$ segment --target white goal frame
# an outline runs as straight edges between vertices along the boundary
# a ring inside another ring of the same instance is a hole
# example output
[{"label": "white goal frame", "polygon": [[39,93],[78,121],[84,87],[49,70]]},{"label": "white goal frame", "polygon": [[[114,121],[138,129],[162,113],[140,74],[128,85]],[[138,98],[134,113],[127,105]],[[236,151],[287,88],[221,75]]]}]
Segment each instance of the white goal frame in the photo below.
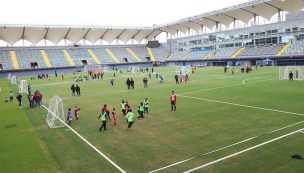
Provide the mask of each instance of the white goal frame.
[{"label": "white goal frame", "polygon": [[[48,111],[46,121],[50,128],[57,128],[64,127],[65,125],[65,117],[63,105],[63,100],[59,97],[56,95],[50,99]],[[62,121],[58,120],[61,119]]]},{"label": "white goal frame", "polygon": [[7,80],[11,80],[12,77],[10,72],[7,77]]},{"label": "white goal frame", "polygon": [[19,89],[19,93],[27,93],[28,95],[28,84],[26,80],[21,80],[20,82]]},{"label": "white goal frame", "polygon": [[181,75],[185,76],[187,73],[189,75],[191,72],[191,66],[177,66],[176,69],[176,73],[177,75]]},{"label": "white goal frame", "polygon": [[87,73],[89,72],[87,71],[91,71],[90,70],[94,72],[94,73],[97,72],[95,73],[107,71],[109,69],[105,66],[101,65],[86,65],[88,66],[84,66],[84,72]]},{"label": "white goal frame", "polygon": [[13,75],[11,78],[11,83],[12,85],[17,84],[17,76]]},{"label": "white goal frame", "polygon": [[289,80],[289,73],[292,72],[293,74],[293,80],[304,80],[304,66],[283,66],[285,67],[280,67],[279,70],[279,79],[282,80]]},{"label": "white goal frame", "polygon": [[140,67],[138,66],[128,66],[128,69],[127,69],[129,72],[136,73],[140,71]]}]

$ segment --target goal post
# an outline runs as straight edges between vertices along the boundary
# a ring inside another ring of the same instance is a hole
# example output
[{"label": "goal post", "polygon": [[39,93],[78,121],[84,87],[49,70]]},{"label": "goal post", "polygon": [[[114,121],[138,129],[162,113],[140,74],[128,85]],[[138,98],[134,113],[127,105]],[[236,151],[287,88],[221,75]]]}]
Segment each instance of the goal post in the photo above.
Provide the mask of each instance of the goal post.
[{"label": "goal post", "polygon": [[26,80],[21,80],[20,82],[19,89],[19,93],[25,93],[23,92],[28,93],[28,84]]},{"label": "goal post", "polygon": [[103,72],[109,69],[105,66],[101,65],[87,65],[89,66],[84,66],[84,72],[86,73],[90,72],[95,73],[97,73]]},{"label": "goal post", "polygon": [[10,72],[7,77],[7,80],[11,80],[12,77]]},{"label": "goal post", "polygon": [[185,77],[186,74],[190,74],[191,70],[191,66],[177,66],[176,69],[176,74],[179,75],[184,75]]},{"label": "goal post", "polygon": [[17,84],[17,76],[13,75],[12,77],[11,75],[11,83],[12,85]]},{"label": "goal post", "polygon": [[130,72],[135,73],[140,71],[140,70],[139,66],[128,66],[128,70],[127,68],[128,72]]},{"label": "goal post", "polygon": [[303,77],[304,70],[304,66],[283,66],[285,67],[280,67],[279,70],[279,79],[282,80],[289,80],[289,74],[292,73],[293,73],[293,80],[304,80],[304,75]]},{"label": "goal post", "polygon": [[63,100],[59,97],[56,95],[50,99],[48,111],[46,121],[50,128],[57,128],[64,127],[65,125],[65,118],[63,104]]}]

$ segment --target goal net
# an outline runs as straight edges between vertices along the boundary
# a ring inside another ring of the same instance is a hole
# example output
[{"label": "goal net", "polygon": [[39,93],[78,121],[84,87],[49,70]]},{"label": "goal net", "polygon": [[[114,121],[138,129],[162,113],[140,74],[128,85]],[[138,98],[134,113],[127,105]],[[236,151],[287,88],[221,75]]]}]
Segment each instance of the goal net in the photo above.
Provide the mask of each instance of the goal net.
[{"label": "goal net", "polygon": [[7,80],[11,80],[11,73],[9,73],[7,77]]},{"label": "goal net", "polygon": [[140,70],[139,66],[128,66],[128,70],[127,68],[128,72],[130,72],[135,73],[140,71]]},{"label": "goal net", "polygon": [[49,105],[48,112],[47,116],[46,121],[50,128],[55,128],[64,127],[65,125],[65,118],[63,106],[63,100],[59,97],[55,95],[55,96],[50,99]]},{"label": "goal net", "polygon": [[11,83],[12,85],[17,84],[17,76],[13,75],[11,78]]},{"label": "goal net", "polygon": [[21,80],[20,82],[19,89],[19,93],[24,93],[22,92],[28,93],[28,86],[27,88],[28,85],[26,80]]},{"label": "goal net", "polygon": [[176,74],[180,75],[184,75],[185,77],[186,74],[190,74],[191,70],[191,67],[189,66],[177,66],[176,69]]},{"label": "goal net", "polygon": [[84,68],[84,72],[86,73],[90,73],[88,72],[93,73],[99,73],[103,72],[106,68],[104,66],[100,65],[89,65],[91,66],[85,66]]},{"label": "goal net", "polygon": [[292,73],[293,75],[293,80],[303,80],[304,78],[303,74],[304,70],[304,67],[302,66],[288,66],[284,67],[280,67],[279,70],[279,79],[282,80],[289,80],[289,74]]}]

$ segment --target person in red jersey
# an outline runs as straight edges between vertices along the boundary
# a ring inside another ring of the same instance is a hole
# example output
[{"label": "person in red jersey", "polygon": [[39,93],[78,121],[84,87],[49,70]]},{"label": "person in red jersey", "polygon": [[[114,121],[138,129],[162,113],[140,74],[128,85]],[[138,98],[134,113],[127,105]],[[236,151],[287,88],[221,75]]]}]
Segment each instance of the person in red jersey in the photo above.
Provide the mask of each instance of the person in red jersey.
[{"label": "person in red jersey", "polygon": [[112,111],[113,121],[114,119],[113,125],[115,126],[117,123],[117,113],[115,108],[114,107]]},{"label": "person in red jersey", "polygon": [[173,90],[170,96],[171,106],[171,111],[176,111],[176,95],[174,91]]}]

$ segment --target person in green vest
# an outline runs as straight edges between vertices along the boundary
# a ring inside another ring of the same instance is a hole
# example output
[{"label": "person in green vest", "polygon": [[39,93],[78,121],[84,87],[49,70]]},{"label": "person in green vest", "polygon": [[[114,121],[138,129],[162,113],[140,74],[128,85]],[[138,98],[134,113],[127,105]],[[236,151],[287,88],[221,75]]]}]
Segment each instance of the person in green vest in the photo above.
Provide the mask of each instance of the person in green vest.
[{"label": "person in green vest", "polygon": [[134,116],[134,112],[133,114],[132,109],[129,109],[128,113],[127,113],[126,117],[128,124],[127,129],[131,129],[133,122]]},{"label": "person in green vest", "polygon": [[120,102],[121,110],[124,116],[126,116],[126,114],[125,110],[126,104],[124,100],[122,100],[121,104]]},{"label": "person in green vest", "polygon": [[138,115],[138,119],[143,118],[144,118],[144,104],[141,102],[139,106],[138,113],[139,117]]},{"label": "person in green vest", "polygon": [[105,131],[106,129],[107,131],[106,126],[107,119],[107,115],[106,111],[103,110],[101,114],[99,115],[98,119],[101,119],[102,123],[101,128],[100,126],[99,131],[101,131],[103,127]]},{"label": "person in green vest", "polygon": [[148,114],[148,105],[149,103],[148,98],[145,98],[144,103],[144,113],[147,114]]}]

